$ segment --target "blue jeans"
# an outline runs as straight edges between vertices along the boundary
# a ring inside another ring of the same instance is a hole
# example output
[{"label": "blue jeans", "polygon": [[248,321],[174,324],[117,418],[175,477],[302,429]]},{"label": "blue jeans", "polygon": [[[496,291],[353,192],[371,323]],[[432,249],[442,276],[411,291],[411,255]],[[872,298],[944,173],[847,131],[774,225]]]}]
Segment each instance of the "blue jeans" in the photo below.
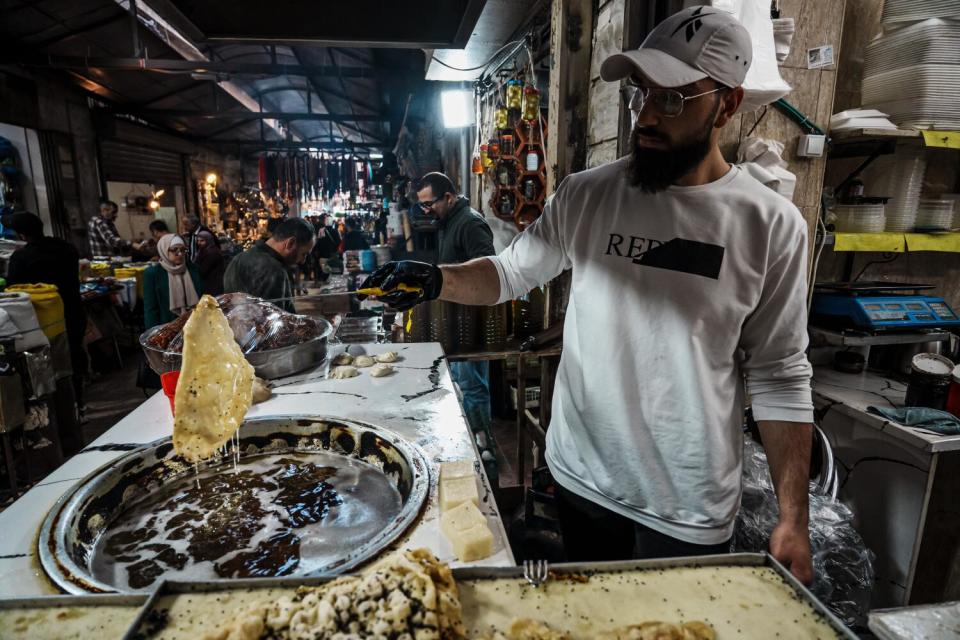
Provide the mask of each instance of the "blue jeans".
[{"label": "blue jeans", "polygon": [[463,397],[463,405],[466,416],[471,428],[474,433],[484,433],[486,438],[490,438],[491,412],[489,382],[489,362],[450,362],[449,366],[452,377],[460,389]]}]

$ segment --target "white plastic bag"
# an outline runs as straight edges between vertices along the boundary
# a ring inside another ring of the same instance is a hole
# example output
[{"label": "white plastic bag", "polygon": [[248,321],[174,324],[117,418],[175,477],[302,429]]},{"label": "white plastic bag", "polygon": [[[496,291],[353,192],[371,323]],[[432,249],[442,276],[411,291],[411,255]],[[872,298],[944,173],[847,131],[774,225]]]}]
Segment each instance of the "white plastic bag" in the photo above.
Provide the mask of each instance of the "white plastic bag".
[{"label": "white plastic bag", "polygon": [[740,112],[750,112],[787,95],[792,89],[779,74],[769,0],[685,0],[684,7],[706,5],[731,13],[744,25],[751,37],[753,49],[753,59],[743,84],[745,95],[740,107]]},{"label": "white plastic bag", "polygon": [[742,141],[739,147],[737,156],[738,166],[745,170],[749,175],[791,201],[796,185],[796,175],[787,169],[788,164],[782,157],[784,146],[782,142],[758,137],[748,137]]}]

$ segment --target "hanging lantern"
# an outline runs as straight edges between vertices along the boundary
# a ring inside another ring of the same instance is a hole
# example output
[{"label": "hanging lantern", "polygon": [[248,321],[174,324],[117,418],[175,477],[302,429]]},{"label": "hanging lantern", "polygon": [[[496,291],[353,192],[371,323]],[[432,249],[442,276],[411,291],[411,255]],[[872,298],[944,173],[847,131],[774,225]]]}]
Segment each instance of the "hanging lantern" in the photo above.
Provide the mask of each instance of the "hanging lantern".
[{"label": "hanging lantern", "polygon": [[533,85],[528,85],[524,90],[522,104],[522,119],[526,121],[533,122],[539,118],[540,93]]},{"label": "hanging lantern", "polygon": [[523,92],[521,80],[513,79],[507,82],[506,93],[506,107],[509,109],[520,109],[522,102],[522,94]]},{"label": "hanging lantern", "polygon": [[497,129],[504,129],[508,128],[508,111],[502,102],[499,102],[494,112],[494,127]]},{"label": "hanging lantern", "polygon": [[485,145],[482,145],[479,154],[475,154],[472,159],[472,173],[478,175],[483,173],[484,165],[485,161],[486,153]]},{"label": "hanging lantern", "polygon": [[488,154],[491,160],[496,159],[500,154],[500,145],[499,138],[491,138],[488,143]]},{"label": "hanging lantern", "polygon": [[484,169],[488,168],[493,165],[493,160],[489,152],[489,145],[485,144],[480,146],[480,156],[482,163],[482,168]]}]

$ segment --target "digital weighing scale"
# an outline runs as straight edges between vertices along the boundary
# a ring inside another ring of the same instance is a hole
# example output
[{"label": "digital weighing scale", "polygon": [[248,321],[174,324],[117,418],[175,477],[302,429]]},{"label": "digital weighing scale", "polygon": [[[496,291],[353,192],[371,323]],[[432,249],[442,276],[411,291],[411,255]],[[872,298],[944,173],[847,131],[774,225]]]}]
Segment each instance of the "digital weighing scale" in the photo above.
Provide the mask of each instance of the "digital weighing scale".
[{"label": "digital weighing scale", "polygon": [[960,318],[941,297],[894,292],[916,291],[932,289],[934,285],[884,282],[854,282],[850,283],[821,283],[816,285],[810,314],[811,323],[817,326],[844,329],[856,329],[872,331],[911,330],[960,326]]}]

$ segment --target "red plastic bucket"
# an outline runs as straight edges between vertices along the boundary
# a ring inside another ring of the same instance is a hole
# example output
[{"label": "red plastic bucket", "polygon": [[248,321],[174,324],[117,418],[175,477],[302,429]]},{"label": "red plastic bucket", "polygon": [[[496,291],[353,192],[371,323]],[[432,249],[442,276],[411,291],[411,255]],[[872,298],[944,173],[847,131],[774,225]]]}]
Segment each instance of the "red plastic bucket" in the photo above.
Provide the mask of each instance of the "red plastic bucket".
[{"label": "red plastic bucket", "polygon": [[170,405],[171,413],[175,416],[175,399],[176,389],[180,373],[179,371],[172,371],[161,374],[160,376],[162,388],[164,393],[168,399]]}]

